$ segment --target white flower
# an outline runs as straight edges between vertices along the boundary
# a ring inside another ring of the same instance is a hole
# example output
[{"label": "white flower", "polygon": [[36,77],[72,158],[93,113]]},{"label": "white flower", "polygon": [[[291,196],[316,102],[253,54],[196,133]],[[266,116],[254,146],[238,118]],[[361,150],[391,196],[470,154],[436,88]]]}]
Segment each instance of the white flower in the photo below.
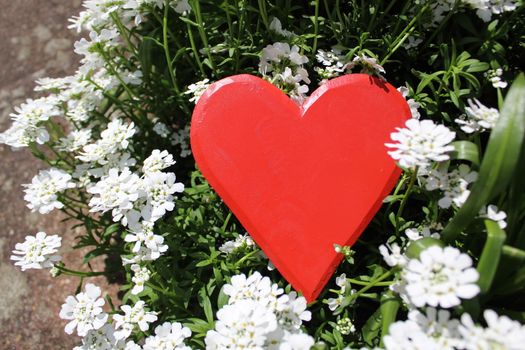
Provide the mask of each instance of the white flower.
[{"label": "white flower", "polygon": [[340,333],[344,335],[348,335],[356,332],[356,330],[355,326],[351,320],[351,319],[347,317],[340,318],[337,322],[335,329],[339,331]]},{"label": "white flower", "polygon": [[460,348],[462,344],[460,335],[458,331],[459,321],[455,319],[450,319],[450,312],[428,307],[425,314],[417,310],[410,310],[407,321],[397,321],[390,326],[388,335],[383,338],[385,349],[390,350],[452,350]]},{"label": "white flower", "polygon": [[345,68],[351,70],[358,65],[361,67],[361,73],[376,75],[384,79],[382,75],[386,73],[383,67],[377,63],[377,61],[375,58],[369,57],[364,54],[362,54],[354,57],[352,61],[345,65]]},{"label": "white flower", "polygon": [[293,66],[301,66],[308,62],[308,58],[305,56],[299,53],[299,47],[295,45],[291,46],[287,43],[277,42],[273,44],[266,46],[262,51],[259,67],[259,71],[264,75],[275,70],[282,71],[284,67]]},{"label": "white flower", "polygon": [[15,112],[10,114],[13,123],[10,128],[0,135],[0,142],[8,145],[15,149],[17,149],[28,146],[30,143],[35,142],[39,144],[43,144],[49,140],[49,135],[45,127],[42,123],[50,119],[51,117],[60,115],[60,111],[57,106],[59,102],[55,96],[51,96],[41,98],[36,100],[28,99],[18,107],[15,107]]},{"label": "white flower", "polygon": [[189,101],[192,102],[197,103],[200,98],[209,86],[209,78],[208,80],[207,78],[192,84],[190,84],[184,94],[191,95],[193,95],[192,96]]},{"label": "white flower", "polygon": [[403,266],[406,264],[407,260],[406,256],[402,252],[401,248],[397,243],[388,244],[379,246],[379,251],[386,263],[391,267],[396,266]]},{"label": "white flower", "polygon": [[494,205],[490,205],[483,207],[480,211],[480,217],[489,219],[494,221],[498,223],[498,224],[501,229],[505,229],[507,225],[506,221],[507,215],[504,211],[499,211],[498,207]]},{"label": "white flower", "polygon": [[489,108],[483,105],[479,100],[475,99],[469,99],[468,101],[469,107],[465,107],[466,118],[459,118],[454,121],[459,124],[460,124],[463,131],[467,133],[471,133],[488,130],[493,128],[496,124],[498,120],[500,115],[498,110],[494,108]]},{"label": "white flower", "polygon": [[464,339],[464,349],[468,350],[491,349],[499,349],[518,350],[522,349],[525,342],[525,327],[518,322],[512,320],[506,316],[499,316],[492,310],[485,310],[483,315],[487,324],[486,328],[474,324],[472,319],[469,314],[464,313],[461,318],[461,324],[459,327],[459,331],[462,335]]},{"label": "white flower", "polygon": [[284,30],[281,23],[279,19],[275,17],[273,17],[269,25],[269,30],[274,32],[277,34],[288,38],[294,36],[295,34],[287,30]]},{"label": "white flower", "polygon": [[121,349],[123,344],[117,343],[117,342],[114,336],[114,327],[110,324],[105,324],[104,326],[98,329],[93,329],[88,331],[86,336],[82,340],[82,345],[76,347],[72,350],[108,350]]},{"label": "white flower", "polygon": [[290,67],[286,67],[282,73],[275,74],[272,82],[291,97],[299,105],[303,103],[306,98],[306,94],[308,91],[308,85],[301,85],[300,82],[304,80],[305,76],[299,72],[299,73],[294,75],[292,70]]},{"label": "white flower", "polygon": [[[347,281],[346,274],[342,273],[340,276],[336,277],[336,285],[340,287],[340,289],[338,292],[338,297],[336,298],[331,298],[327,299],[326,303],[327,303],[329,308],[331,311],[335,311],[342,303],[343,299],[344,299],[347,286]],[[351,294],[356,291],[355,290],[351,290],[350,292]]]},{"label": "white flower", "polygon": [[33,211],[37,211],[42,214],[50,213],[55,208],[59,209],[64,207],[64,204],[58,200],[58,194],[68,189],[76,186],[71,180],[72,176],[62,170],[55,168],[51,168],[47,170],[41,170],[32,180],[31,184],[25,184],[22,186],[26,187],[25,192],[24,200],[28,202],[27,207]]},{"label": "white flower", "polygon": [[191,332],[189,328],[183,327],[181,323],[175,322],[174,323],[166,322],[155,328],[155,336],[151,336],[146,338],[143,350],[190,350],[190,348],[184,345],[184,339],[185,339],[191,336]]},{"label": "white flower", "polygon": [[157,319],[156,312],[145,311],[145,301],[138,300],[133,307],[126,305],[122,305],[121,308],[125,315],[116,314],[112,316],[115,323],[115,327],[117,330],[115,333],[115,337],[120,340],[128,338],[137,325],[142,332],[149,330],[149,323],[155,322]]},{"label": "white flower", "polygon": [[265,344],[268,334],[277,328],[277,320],[272,311],[257,301],[251,300],[241,300],[233,304],[226,305],[217,312],[217,321],[215,324],[215,329],[207,332],[205,340],[207,350],[240,349],[253,349],[261,350],[265,349]]},{"label": "white flower", "polygon": [[153,131],[158,135],[164,138],[166,138],[169,136],[170,132],[170,131],[167,125],[161,122],[157,122],[153,127]]},{"label": "white flower", "polygon": [[91,129],[83,129],[81,130],[75,130],[71,132],[68,136],[60,139],[57,148],[60,151],[68,152],[72,152],[76,151],[86,145],[89,141],[91,137]]},{"label": "white flower", "polygon": [[104,212],[112,209],[113,221],[120,221],[125,213],[133,208],[133,202],[139,198],[140,192],[140,178],[126,167],[120,174],[117,168],[109,169],[108,175],[104,177],[94,185],[87,188],[87,192],[94,195],[89,203],[91,213],[99,211]]},{"label": "white flower", "polygon": [[129,140],[135,133],[134,123],[126,124],[119,119],[115,119],[107,125],[107,128],[101,132],[101,138],[97,142],[84,146],[80,154],[77,158],[84,162],[98,162],[103,164],[105,157],[118,151],[126,149],[129,144]]},{"label": "white flower", "polygon": [[398,131],[391,134],[391,139],[398,143],[387,143],[386,146],[395,150],[387,152],[391,157],[399,162],[400,166],[405,168],[422,167],[427,167],[431,161],[439,162],[448,160],[449,156],[447,153],[453,150],[453,146],[448,145],[455,139],[455,133],[451,131],[446,127],[442,125],[436,125],[432,120],[422,120],[410,119],[406,121],[406,128],[397,128]]},{"label": "white flower", "polygon": [[144,173],[149,173],[158,172],[162,170],[171,166],[176,163],[173,159],[173,156],[165,150],[161,152],[160,150],[156,149],[152,151],[150,156],[144,160],[142,169]]},{"label": "white flower", "polygon": [[188,14],[191,10],[191,6],[189,4],[188,0],[172,0],[170,4],[174,11],[180,14],[184,15]]},{"label": "white flower", "polygon": [[499,68],[495,70],[490,70],[488,71],[484,74],[489,80],[492,84],[494,88],[506,88],[508,85],[508,83],[502,80],[501,77],[503,73],[503,69]]},{"label": "white flower", "polygon": [[230,284],[224,285],[223,292],[230,297],[229,300],[229,304],[233,304],[246,299],[257,301],[264,306],[273,308],[274,310],[278,308],[278,300],[277,299],[279,295],[283,294],[283,289],[279,288],[277,284],[272,284],[271,280],[267,277],[263,277],[259,272],[255,272],[247,278],[245,274],[236,275],[231,278]]},{"label": "white flower", "polygon": [[286,332],[279,346],[278,350],[310,350],[314,343],[314,339],[310,335],[303,333],[294,333]]},{"label": "white flower", "polygon": [[235,240],[228,241],[223,244],[219,247],[219,251],[224,252],[222,253],[230,254],[238,249],[242,247],[253,247],[255,246],[255,242],[253,240],[248,234],[238,236]]},{"label": "white flower", "polygon": [[276,314],[279,326],[281,328],[288,331],[299,331],[303,321],[311,321],[311,312],[307,310],[307,303],[305,297],[298,297],[296,292],[293,292],[280,296],[278,300],[275,314]]},{"label": "white flower", "polygon": [[129,139],[134,135],[136,131],[134,127],[134,123],[124,124],[120,119],[115,119],[107,125],[107,128],[101,132],[101,141],[103,145],[112,149],[126,149],[129,144]]},{"label": "white flower", "polygon": [[453,203],[458,208],[464,204],[470,194],[470,191],[467,186],[477,180],[478,173],[474,171],[471,171],[469,166],[462,164],[457,168],[447,173],[447,169],[435,169],[427,170],[423,169],[419,174],[422,176],[427,176],[424,179],[425,187],[429,192],[438,189],[443,191],[443,196],[438,202],[439,207],[446,209],[450,207]]},{"label": "white flower", "polygon": [[146,267],[142,267],[138,264],[134,264],[131,266],[131,270],[135,273],[134,274],[132,278],[132,282],[134,283],[134,287],[132,288],[131,293],[135,295],[140,294],[144,289],[144,284],[150,279],[151,273]]},{"label": "white flower", "polygon": [[23,271],[30,269],[40,269],[53,267],[56,262],[60,261],[61,257],[55,254],[61,246],[61,238],[57,235],[48,235],[44,232],[39,232],[34,236],[26,235],[24,243],[17,243],[15,246],[15,250],[12,251],[13,255],[9,259],[16,261],[15,265],[20,266]]},{"label": "white flower", "polygon": [[[100,167],[92,168],[88,164],[88,171],[89,175],[99,178],[108,175],[110,169],[114,168],[120,170],[118,171],[123,171],[127,168],[132,167],[136,165],[136,160],[131,157],[130,153],[124,152],[125,153],[115,152],[117,153],[108,154],[105,159],[99,160],[98,164],[103,165]],[[92,163],[93,167],[97,165],[97,163]]]},{"label": "white flower", "polygon": [[191,150],[189,144],[189,125],[184,126],[186,127],[180,129],[172,135],[172,145],[180,145],[181,150],[180,155],[180,156],[184,158],[190,155],[191,155]]},{"label": "white flower", "polygon": [[439,306],[445,308],[455,307],[461,303],[460,298],[465,299],[470,299],[474,297],[479,293],[480,289],[476,282],[479,277],[479,273],[472,266],[472,259],[466,254],[461,253],[458,249],[451,247],[442,248],[438,246],[432,246],[422,251],[418,259],[410,259],[402,271],[402,280],[406,284],[405,288],[409,301],[417,307],[421,307],[427,305],[435,307]]},{"label": "white flower", "polygon": [[167,211],[171,211],[175,208],[174,197],[174,193],[180,193],[184,191],[184,185],[179,182],[175,182],[176,178],[174,173],[165,173],[157,171],[158,172],[150,172],[146,173],[142,181],[142,187],[146,195],[147,201],[147,205],[151,206],[152,210],[151,215],[154,221],[163,216]]},{"label": "white flower", "polygon": [[[412,118],[416,119],[420,119],[420,114],[418,110],[420,106],[420,104],[413,99],[409,99],[408,98],[407,103],[409,106],[411,112]],[[409,90],[406,86],[402,86],[397,89],[402,95],[406,100],[409,94]]]},{"label": "white flower", "polygon": [[414,241],[425,237],[429,237],[433,238],[438,239],[440,238],[440,234],[436,232],[431,232],[429,227],[420,227],[418,228],[410,228],[405,230],[405,234],[410,240]]},{"label": "white flower", "polygon": [[329,79],[336,77],[343,73],[345,70],[345,62],[346,60],[344,56],[342,56],[340,50],[334,48],[330,51],[318,50],[316,54],[316,58],[318,62],[322,64],[322,67],[315,67],[314,70],[321,76],[322,80],[320,83],[321,85]]},{"label": "white flower", "polygon": [[151,218],[151,208],[147,205],[141,213],[132,210],[129,214],[129,221],[128,223],[130,231],[124,238],[125,242],[135,242],[132,251],[138,255],[142,248],[147,248],[148,250],[141,253],[146,260],[155,260],[159,258],[161,254],[168,250],[168,246],[164,244],[164,238],[159,235],[155,235],[153,232],[154,223]]},{"label": "white flower", "polygon": [[65,332],[71,335],[76,327],[78,336],[86,336],[89,330],[97,330],[104,326],[108,318],[107,314],[103,312],[102,307],[104,304],[104,299],[100,298],[101,292],[100,288],[92,284],[86,284],[84,293],[80,293],[75,296],[67,296],[65,305],[63,303],[60,313],[60,318],[67,320],[72,320],[65,326]]}]

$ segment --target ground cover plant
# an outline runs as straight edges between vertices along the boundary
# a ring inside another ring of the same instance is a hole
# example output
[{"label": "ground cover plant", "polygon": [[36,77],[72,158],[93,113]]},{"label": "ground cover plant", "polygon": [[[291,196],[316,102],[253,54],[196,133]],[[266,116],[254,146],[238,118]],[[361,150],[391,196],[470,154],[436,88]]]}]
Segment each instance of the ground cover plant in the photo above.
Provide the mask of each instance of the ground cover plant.
[{"label": "ground cover plant", "polygon": [[[82,271],[73,270],[60,261],[61,237],[71,232],[33,232],[13,249],[12,261],[22,269],[48,269],[52,276],[71,275],[80,277],[78,289],[72,291],[59,312],[67,333],[82,337],[77,349],[346,349],[375,348],[398,349],[522,349],[525,342],[525,188],[525,77],[522,73],[525,54],[525,11],[520,1],[504,0],[373,1],[211,0],[85,0],[83,12],[71,18],[70,29],[80,33],[74,49],[82,61],[75,75],[38,79],[35,90],[42,94],[13,109],[11,127],[0,135],[0,142],[16,150],[26,148],[49,166],[34,177],[24,190],[28,208],[48,216],[59,210],[68,215],[71,225],[84,228],[74,248],[89,248]],[[195,167],[189,144],[189,121],[196,101],[210,83],[234,74],[247,73],[265,78],[299,104],[326,79],[359,72],[377,76],[398,87],[410,106],[413,118],[393,133],[385,149],[403,170],[403,175],[357,243],[351,247],[333,245],[345,259],[317,301],[308,305],[283,279]],[[88,279],[99,274],[122,286],[120,295],[112,299]],[[92,271],[90,261],[102,255],[107,261],[104,271]]]}]

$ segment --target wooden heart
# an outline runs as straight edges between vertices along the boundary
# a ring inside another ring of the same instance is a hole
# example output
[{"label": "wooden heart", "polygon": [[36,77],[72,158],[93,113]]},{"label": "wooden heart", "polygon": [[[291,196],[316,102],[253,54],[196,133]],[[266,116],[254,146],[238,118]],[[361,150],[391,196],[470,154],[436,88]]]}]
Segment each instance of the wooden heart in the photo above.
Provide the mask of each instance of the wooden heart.
[{"label": "wooden heart", "polygon": [[317,297],[343,257],[334,251],[334,244],[351,245],[357,240],[397,181],[400,171],[388,154],[384,145],[392,132],[411,116],[409,108],[403,97],[389,84],[365,74],[352,74],[330,80],[315,91],[300,107],[277,88],[266,81],[251,75],[238,75],[223,79],[211,85],[201,97],[192,116],[190,136],[193,154],[202,173],[283,276],[311,302]]}]

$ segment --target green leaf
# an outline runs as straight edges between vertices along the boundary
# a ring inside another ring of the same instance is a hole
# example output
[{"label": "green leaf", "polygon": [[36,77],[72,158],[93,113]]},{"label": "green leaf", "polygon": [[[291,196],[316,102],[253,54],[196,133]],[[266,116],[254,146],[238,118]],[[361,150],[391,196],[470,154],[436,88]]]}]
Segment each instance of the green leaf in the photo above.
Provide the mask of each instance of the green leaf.
[{"label": "green leaf", "polygon": [[502,252],[503,245],[506,239],[506,234],[499,226],[497,222],[490,220],[485,220],[485,226],[487,230],[487,239],[479,260],[477,268],[480,275],[478,282],[482,294],[484,294],[490,290],[493,281],[497,270]]},{"label": "green leaf", "polygon": [[479,153],[478,146],[472,142],[468,141],[456,141],[451,144],[454,148],[450,155],[452,160],[465,160],[470,162],[478,167],[480,163],[479,158]]},{"label": "green leaf", "polygon": [[380,346],[383,346],[383,337],[388,334],[389,327],[395,320],[400,306],[400,302],[398,298],[394,294],[391,290],[382,295],[381,300],[380,310],[381,316],[381,341]]},{"label": "green leaf", "polygon": [[498,121],[491,134],[485,155],[481,164],[478,179],[473,186],[469,197],[457,213],[444,229],[442,235],[445,242],[454,241],[458,236],[478,214],[483,205],[487,204],[490,200],[503,191],[509,183],[516,167],[525,135],[525,77],[522,72],[516,79],[509,91],[506,98]]},{"label": "green leaf", "polygon": [[381,311],[379,307],[369,318],[364,325],[362,329],[362,333],[363,339],[367,344],[367,345],[371,347],[375,346],[374,341],[378,336],[381,330],[382,326],[381,318],[382,320]]}]

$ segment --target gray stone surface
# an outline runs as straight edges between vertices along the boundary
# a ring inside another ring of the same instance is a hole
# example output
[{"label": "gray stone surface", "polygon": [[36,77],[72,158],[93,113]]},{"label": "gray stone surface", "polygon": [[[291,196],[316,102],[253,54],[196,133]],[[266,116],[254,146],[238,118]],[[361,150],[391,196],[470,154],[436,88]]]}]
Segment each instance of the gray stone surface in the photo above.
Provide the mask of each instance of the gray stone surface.
[{"label": "gray stone surface", "polygon": [[[52,278],[46,270],[30,270],[22,273],[9,259],[15,244],[24,240],[26,235],[42,231],[52,234],[60,234],[63,238],[63,257],[68,265],[77,269],[83,253],[70,248],[77,233],[70,229],[72,223],[62,223],[63,216],[57,211],[44,215],[33,213],[25,206],[21,184],[30,182],[32,177],[45,166],[25,150],[14,152],[8,147],[0,144],[0,350],[47,350],[70,349],[78,343],[78,338],[66,335],[63,330],[66,322],[58,318],[60,307],[67,295],[74,293],[79,279],[66,277]],[[81,7],[80,0],[0,0],[0,131],[4,130],[10,125],[9,116],[15,106],[28,97],[34,97],[33,88],[35,79],[46,76],[55,77],[74,73],[78,61],[72,50],[76,35],[66,28],[70,16],[78,14]],[[99,278],[91,280],[105,288],[105,279]]]}]

